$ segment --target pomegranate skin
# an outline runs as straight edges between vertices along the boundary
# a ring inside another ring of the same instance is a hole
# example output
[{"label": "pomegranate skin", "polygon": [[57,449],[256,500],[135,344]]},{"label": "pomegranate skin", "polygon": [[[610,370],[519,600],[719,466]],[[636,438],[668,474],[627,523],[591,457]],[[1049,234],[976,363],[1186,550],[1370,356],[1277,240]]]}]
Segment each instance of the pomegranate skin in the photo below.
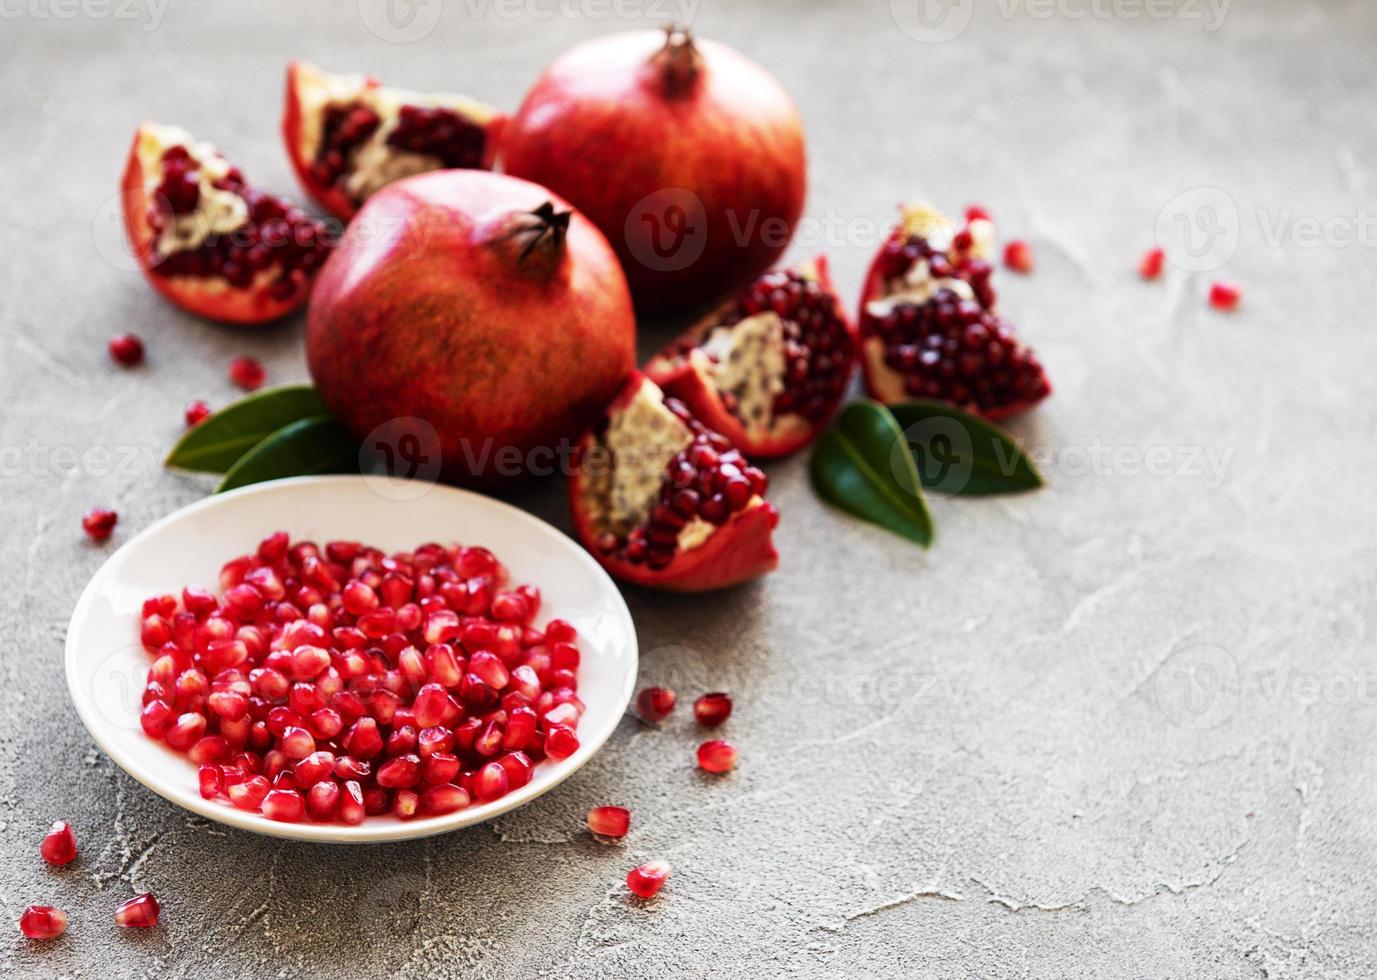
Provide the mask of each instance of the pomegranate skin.
[{"label": "pomegranate skin", "polygon": [[603,235],[578,212],[569,213],[566,233],[545,235],[527,254],[538,209],[550,203],[558,215],[570,206],[546,189],[523,180],[483,171],[446,170],[427,173],[390,184],[369,198],[320,274],[309,310],[306,344],[309,370],[323,401],[360,441],[383,423],[412,416],[426,420],[438,433],[441,478],[454,483],[490,485],[557,468],[562,454],[615,396],[634,369],[635,322],[626,283],[615,256]]},{"label": "pomegranate skin", "polygon": [[[703,307],[757,277],[775,262],[787,246],[805,203],[806,163],[802,123],[792,99],[767,71],[731,48],[715,42],[654,31],[637,31],[601,37],[578,45],[556,60],[531,89],[503,137],[502,159],[505,172],[544,184],[570,200],[608,236],[622,261],[638,309],[650,313]],[[685,208],[672,218],[668,209],[678,202]],[[660,225],[677,221],[682,233]]]}]

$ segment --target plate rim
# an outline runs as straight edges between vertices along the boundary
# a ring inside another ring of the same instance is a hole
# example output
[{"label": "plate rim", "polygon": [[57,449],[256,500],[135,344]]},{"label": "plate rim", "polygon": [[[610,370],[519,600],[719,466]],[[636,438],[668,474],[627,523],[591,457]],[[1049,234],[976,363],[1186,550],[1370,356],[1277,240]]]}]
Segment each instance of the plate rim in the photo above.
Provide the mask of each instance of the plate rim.
[{"label": "plate rim", "polygon": [[405,822],[356,825],[278,822],[187,791],[185,798],[156,779],[145,778],[141,765],[131,760],[104,732],[104,723],[92,721],[98,710],[82,691],[77,666],[76,626],[88,615],[106,571],[122,553],[176,521],[229,500],[249,497],[293,486],[343,484],[367,486],[368,477],[353,474],[290,477],[256,484],[217,494],[212,493],[175,510],[146,526],[106,557],[81,591],[68,622],[64,645],[64,667],[69,695],[79,718],[96,745],[132,779],[183,810],[241,830],[272,837],[313,843],[344,844],[389,843],[435,836],[479,824],[517,808],[558,787],[600,752],[625,715],[639,674],[639,643],[633,618],[620,589],[603,567],[576,541],[550,523],[510,503],[472,490],[443,484],[431,484],[426,493],[438,491],[504,511],[568,545],[574,555],[615,600],[612,607],[623,622],[628,640],[629,661],[617,701],[605,724],[588,739],[580,739],[580,751],[571,759],[561,760],[541,784],[533,782],[497,800],[436,817],[421,817]]}]

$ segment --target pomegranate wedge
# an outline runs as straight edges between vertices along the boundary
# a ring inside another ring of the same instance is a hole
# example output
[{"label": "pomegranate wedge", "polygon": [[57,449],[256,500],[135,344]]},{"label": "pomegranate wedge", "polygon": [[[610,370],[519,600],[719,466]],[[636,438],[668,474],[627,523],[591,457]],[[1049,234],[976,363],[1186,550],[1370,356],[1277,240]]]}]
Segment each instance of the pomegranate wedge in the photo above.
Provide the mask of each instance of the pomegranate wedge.
[{"label": "pomegranate wedge", "polygon": [[687,331],[647,365],[646,372],[668,395],[682,400],[696,416],[752,458],[776,458],[796,451],[814,438],[835,412],[848,382],[858,345],[855,329],[843,311],[831,283],[824,257],[793,268],[767,273]]},{"label": "pomegranate wedge", "polygon": [[778,510],[762,498],[767,480],[723,435],[708,428],[676,399],[666,399],[655,383],[637,373],[613,403],[604,419],[579,443],[570,489],[572,516],[579,539],[612,574],[628,582],[673,591],[704,591],[738,584],[773,570],[779,559],[770,537],[778,521]]},{"label": "pomegranate wedge", "polygon": [[325,226],[284,200],[256,189],[209,144],[196,142],[188,132],[174,127],[146,123],[136,133],[121,184],[125,230],[138,263],[155,289],[178,306],[211,319],[250,324],[277,319],[305,303],[313,280],[332,245]]},{"label": "pomegranate wedge", "polygon": [[995,312],[988,257],[995,233],[992,223],[976,211],[958,231],[945,215],[925,205],[905,206],[902,221],[878,253],[866,277],[861,306],[862,362],[868,389],[874,398],[889,404],[919,397],[942,400],[995,420],[1026,409],[1050,395],[1051,387],[1039,361]]},{"label": "pomegranate wedge", "polygon": [[506,116],[491,107],[461,95],[421,93],[382,86],[376,78],[357,74],[330,74],[307,62],[292,62],[288,69],[282,130],[288,154],[303,186],[316,201],[341,219],[349,219],[372,193],[397,179],[437,169],[491,169]]}]

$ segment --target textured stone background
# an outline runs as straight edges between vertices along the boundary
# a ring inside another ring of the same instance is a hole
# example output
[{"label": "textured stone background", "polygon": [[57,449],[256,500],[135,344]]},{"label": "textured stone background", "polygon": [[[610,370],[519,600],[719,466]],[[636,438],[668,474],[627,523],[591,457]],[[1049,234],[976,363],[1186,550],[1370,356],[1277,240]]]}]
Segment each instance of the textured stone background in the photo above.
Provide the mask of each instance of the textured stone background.
[{"label": "textured stone background", "polygon": [[[106,256],[119,235],[108,210],[133,126],[144,117],[179,123],[222,146],[261,185],[296,192],[276,134],[282,66],[292,56],[376,72],[396,84],[463,90],[512,108],[539,67],[575,40],[628,26],[593,0],[557,7],[553,1],[452,3],[422,40],[394,44],[372,7],[320,2],[197,5],[54,8],[7,2],[0,28],[0,208],[3,492],[0,759],[0,892],[6,917],[41,899],[72,911],[69,935],[46,948],[0,940],[5,975],[312,976],[791,974],[1030,976],[1353,976],[1377,973],[1377,782],[1374,778],[1374,521],[1373,234],[1377,12],[1371,4],[1265,1],[1153,20],[1130,5],[984,3],[960,35],[939,44],[904,33],[886,3],[702,2],[696,27],[748,51],[780,76],[806,115],[812,158],[809,238],[796,254],[825,247],[849,296],[896,201],[921,193],[954,209],[977,199],[1038,249],[1037,275],[1003,282],[1003,306],[1045,357],[1058,393],[1015,430],[1042,454],[1050,488],[1007,500],[935,500],[940,539],[930,554],[824,508],[809,492],[803,458],[773,467],[783,568],[758,586],[696,600],[631,593],[648,680],[736,692],[740,771],[718,783],[694,773],[687,715],[657,733],[627,720],[598,759],[554,793],[489,825],[410,845],[337,849],[282,843],[191,819],[127,778],[95,749],[71,709],[60,669],[64,627],[77,594],[109,549],[88,545],[77,523],[89,505],[119,509],[118,542],[208,489],[158,468],[188,398],[231,399],[223,368],[239,352],[262,356],[276,381],[304,378],[300,321],[249,333],[181,316]],[[1161,216],[1192,220],[1202,268],[1143,285],[1132,270]],[[616,800],[635,808],[634,832],[621,849],[595,844],[580,827],[587,805]],[[149,935],[116,935],[107,911],[134,889],[162,897],[166,924]],[[630,865],[665,855],[678,869],[658,902],[631,904],[620,880]],[[62,874],[42,867],[36,845],[50,820],[74,821],[83,857]],[[102,345],[122,328],[146,338],[149,364],[130,373],[109,364]],[[1245,308],[1229,317],[1208,312],[1203,293],[1220,273],[1245,284]],[[567,528],[558,486],[519,492],[517,501]],[[651,24],[674,15],[670,3],[629,2]],[[898,19],[923,36],[905,0]]]}]

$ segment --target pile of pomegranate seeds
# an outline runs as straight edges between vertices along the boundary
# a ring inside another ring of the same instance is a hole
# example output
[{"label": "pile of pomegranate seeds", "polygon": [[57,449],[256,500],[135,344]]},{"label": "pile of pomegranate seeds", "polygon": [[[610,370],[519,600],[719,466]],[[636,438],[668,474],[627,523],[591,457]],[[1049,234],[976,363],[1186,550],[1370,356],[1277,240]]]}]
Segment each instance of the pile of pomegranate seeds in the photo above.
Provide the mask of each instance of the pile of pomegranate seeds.
[{"label": "pile of pomegranate seeds", "polygon": [[541,594],[533,586],[508,587],[505,567],[485,548],[423,544],[411,552],[390,555],[355,542],[293,543],[282,531],[263,540],[255,553],[232,560],[221,569],[221,597],[194,586],[144,602],[141,639],[154,658],[143,697],[143,730],[197,763],[200,794],[281,821],[359,823],[368,815],[438,815],[496,799],[528,783],[541,759],[565,759],[578,749],[576,729],[585,707],[577,695],[578,637],[573,625],[557,619],[535,629]]},{"label": "pile of pomegranate seeds", "polygon": [[64,911],[48,905],[31,905],[24,909],[19,922],[19,927],[22,934],[30,939],[45,940],[55,939],[64,932],[68,924],[68,916]]},{"label": "pile of pomegranate seeds", "polygon": [[93,541],[102,542],[108,539],[112,533],[118,519],[118,515],[115,511],[103,508],[92,508],[83,515],[82,522],[82,528]]},{"label": "pile of pomegranate seeds", "polygon": [[144,347],[140,338],[131,333],[122,333],[114,336],[108,341],[108,351],[112,359],[123,366],[134,366],[140,364],[144,358]]},{"label": "pile of pomegranate seeds", "polygon": [[252,391],[262,386],[266,378],[266,371],[262,364],[255,358],[247,356],[241,356],[231,361],[228,370],[228,376],[230,381],[240,388],[246,391]]}]

